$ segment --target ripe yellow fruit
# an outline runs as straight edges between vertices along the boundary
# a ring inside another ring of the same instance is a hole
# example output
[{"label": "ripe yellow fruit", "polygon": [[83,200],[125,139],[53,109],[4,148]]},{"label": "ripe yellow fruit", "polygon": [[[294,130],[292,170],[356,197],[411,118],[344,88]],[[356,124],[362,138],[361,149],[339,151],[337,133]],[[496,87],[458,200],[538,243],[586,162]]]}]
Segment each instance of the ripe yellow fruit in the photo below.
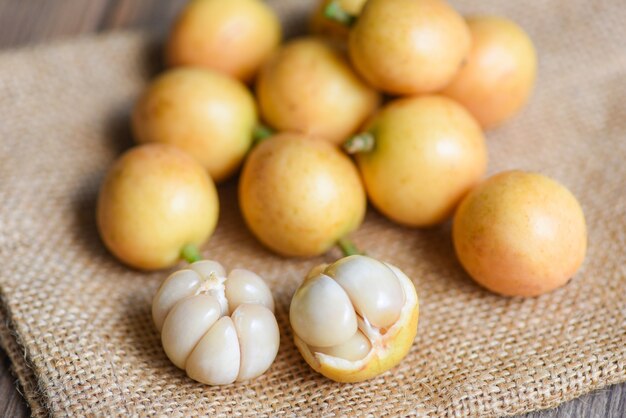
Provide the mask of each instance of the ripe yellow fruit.
[{"label": "ripe yellow fruit", "polygon": [[350,33],[349,42],[350,57],[356,69],[370,84],[388,93],[402,95],[411,95],[435,92],[443,88],[451,81],[468,55],[471,41],[468,27],[462,17],[443,0],[368,0]]},{"label": "ripe yellow fruit", "polygon": [[394,266],[365,256],[353,255],[339,260],[331,265],[320,265],[311,270],[294,295],[290,307],[290,322],[294,331],[294,342],[305,360],[314,370],[331,379],[340,382],[356,382],[370,379],[396,366],[408,353],[416,335],[419,315],[418,297],[412,282],[403,272]]},{"label": "ripe yellow fruit", "polygon": [[192,155],[206,168],[213,179],[217,182],[225,180],[238,169],[253,140],[253,131],[257,124],[256,108],[253,96],[242,83],[217,72],[198,68],[178,68],[166,72],[153,81],[142,95],[136,104],[132,115],[133,129],[136,139],[140,143],[157,142],[173,145]]},{"label": "ripe yellow fruit", "polygon": [[[452,100],[442,96],[423,96],[393,101],[381,110],[367,127],[365,136],[373,141],[373,149],[355,153],[368,196],[375,207],[388,217],[398,223],[415,227],[431,226],[442,222],[451,216],[456,206],[465,194],[478,182],[485,172],[487,164],[487,150],[483,134],[478,124],[464,108]],[[345,147],[351,152],[360,150],[350,149],[354,141],[350,140]]]},{"label": "ripe yellow fruit", "polygon": [[122,155],[112,166],[106,176],[99,192],[97,208],[97,220],[100,236],[109,250],[121,261],[133,267],[148,270],[160,269],[172,266],[180,260],[183,249],[189,245],[199,246],[208,240],[215,228],[218,217],[219,203],[214,184],[206,172],[194,159],[173,146],[161,144],[150,144],[134,148]]},{"label": "ripe yellow fruit", "polygon": [[338,240],[357,228],[362,222],[366,207],[366,197],[356,168],[350,159],[335,147],[324,141],[313,140],[298,134],[283,133],[265,140],[254,148],[244,164],[239,185],[239,201],[243,216],[249,228],[262,243],[272,250],[282,255],[307,257],[322,254],[331,248]]},{"label": "ripe yellow fruit", "polygon": [[262,116],[267,123],[278,130],[299,132],[311,137],[327,140],[335,144],[340,144],[358,129],[377,107],[380,99],[378,93],[368,86],[353,72],[346,59],[337,48],[318,38],[301,38],[292,41],[282,47],[262,68],[257,81],[257,95]]},{"label": "ripe yellow fruit", "polygon": [[527,101],[534,85],[537,68],[537,57],[532,41],[526,33],[515,23],[505,18],[488,16],[469,18],[468,22],[473,42],[467,61],[453,80],[442,92],[444,94],[460,102],[472,113],[484,128],[496,126],[519,111]]},{"label": "ripe yellow fruit", "polygon": [[563,286],[581,266],[585,256],[587,239],[586,226],[583,212],[577,200],[565,187],[553,180],[540,174],[518,171],[508,171],[493,176],[480,185],[463,200],[454,218],[453,233],[454,244],[458,258],[465,269],[474,280],[491,291],[509,296],[537,296]]},{"label": "ripe yellow fruit", "polygon": [[251,271],[240,269],[232,270],[228,276],[220,263],[205,260],[193,263],[188,268],[175,272],[163,282],[153,301],[152,314],[155,324],[160,333],[164,350],[169,359],[178,367],[185,370],[192,379],[209,385],[220,385],[253,379],[264,373],[275,359],[279,346],[279,328],[273,313],[274,305],[272,294],[263,280]]},{"label": "ripe yellow fruit", "polygon": [[261,0],[192,0],[183,9],[173,26],[166,45],[166,60],[169,66],[198,66],[216,70],[243,81],[250,81],[263,63],[278,45],[281,38],[281,27],[277,15]]}]

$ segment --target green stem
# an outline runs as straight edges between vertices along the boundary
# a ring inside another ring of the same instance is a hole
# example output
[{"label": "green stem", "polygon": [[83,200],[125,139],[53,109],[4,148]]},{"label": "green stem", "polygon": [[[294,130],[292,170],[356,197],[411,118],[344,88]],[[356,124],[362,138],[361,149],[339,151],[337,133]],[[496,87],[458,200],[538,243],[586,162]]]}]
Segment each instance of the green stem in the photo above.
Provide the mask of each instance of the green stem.
[{"label": "green stem", "polygon": [[188,244],[183,247],[181,254],[181,258],[191,264],[197,261],[201,260],[202,257],[198,247],[194,244]]},{"label": "green stem", "polygon": [[324,16],[329,19],[337,22],[349,27],[355,23],[356,17],[343,9],[338,0],[333,0],[328,4],[324,10]]},{"label": "green stem", "polygon": [[337,241],[337,244],[345,257],[353,255],[362,255],[362,253],[352,241],[348,238],[347,237],[343,237]]},{"label": "green stem", "polygon": [[262,124],[258,124],[254,129],[252,134],[253,138],[253,146],[257,145],[264,140],[274,135],[275,131],[269,127]]},{"label": "green stem", "polygon": [[375,146],[375,139],[374,135],[370,132],[365,132],[356,135],[346,141],[343,145],[345,151],[350,154],[369,152],[373,150]]}]

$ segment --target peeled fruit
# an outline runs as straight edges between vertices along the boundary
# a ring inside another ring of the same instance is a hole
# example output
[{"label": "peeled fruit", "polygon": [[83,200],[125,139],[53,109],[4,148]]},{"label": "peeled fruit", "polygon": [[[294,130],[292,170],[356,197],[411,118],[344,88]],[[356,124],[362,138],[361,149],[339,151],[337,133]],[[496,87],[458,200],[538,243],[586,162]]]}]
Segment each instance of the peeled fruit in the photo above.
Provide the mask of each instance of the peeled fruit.
[{"label": "peeled fruit", "polygon": [[332,264],[318,266],[311,271],[294,294],[290,308],[290,322],[294,332],[294,342],[305,360],[314,370],[333,380],[341,382],[357,382],[372,378],[397,365],[407,354],[416,335],[419,313],[418,297],[412,281],[396,267],[362,255],[354,255],[343,258]]},{"label": "peeled fruit", "polygon": [[253,132],[257,124],[257,117],[255,103],[252,95],[242,83],[216,72],[197,68],[180,68],[166,72],[151,83],[136,104],[132,115],[133,129],[136,139],[140,143],[157,142],[173,145],[192,155],[205,167],[216,182],[223,181],[238,169],[253,140]]},{"label": "peeled fruit", "polygon": [[264,65],[257,80],[257,95],[262,116],[267,123],[278,130],[299,132],[309,136],[339,144],[358,129],[363,122],[374,112],[379,102],[379,94],[364,83],[352,70],[343,54],[334,46],[320,39],[312,38],[300,38],[287,43]]},{"label": "peeled fruit", "polygon": [[[311,32],[317,35],[327,36],[334,39],[343,40],[347,39],[349,32],[349,25],[357,18],[364,6],[367,0],[320,0],[317,8],[311,17],[310,24]],[[334,10],[333,16],[328,16],[327,13],[329,6]]]},{"label": "peeled fruit", "polygon": [[273,363],[279,348],[279,328],[273,313],[274,305],[272,294],[263,280],[253,272],[242,269],[233,270],[227,277],[223,267],[218,262],[205,260],[192,263],[189,268],[175,272],[164,281],[153,300],[152,309],[153,320],[160,333],[164,350],[169,359],[178,367],[185,370],[192,379],[210,385],[220,385],[253,379],[263,374]]},{"label": "peeled fruit", "polygon": [[387,93],[402,95],[410,95],[434,92],[444,88],[454,77],[469,53],[471,40],[469,29],[462,17],[443,0],[368,0],[350,33],[349,42],[350,57],[356,69],[370,84]]},{"label": "peeled fruit", "polygon": [[326,252],[341,238],[358,227],[362,222],[366,207],[366,198],[357,169],[349,158],[335,147],[324,141],[316,141],[299,134],[282,133],[265,140],[251,150],[242,171],[239,186],[239,201],[243,216],[249,228],[262,243],[275,252],[287,256],[314,256]]},{"label": "peeled fruit", "polygon": [[169,66],[196,66],[216,70],[243,81],[248,81],[252,79],[262,64],[279,44],[281,37],[281,27],[277,15],[261,0],[192,0],[183,9],[171,30],[166,47],[166,60]]},{"label": "peeled fruit", "polygon": [[527,101],[532,90],[536,76],[537,66],[537,56],[531,39],[517,24],[507,19],[499,17],[484,16],[469,18],[467,22],[472,35],[473,44],[467,61],[450,84],[441,92],[460,102],[472,113],[484,128],[490,128],[509,118],[520,110]]},{"label": "peeled fruit", "polygon": [[461,203],[454,218],[453,231],[454,244],[458,258],[465,269],[474,280],[491,291],[508,296],[537,296],[563,286],[581,266],[585,256],[587,239],[586,226],[583,212],[577,200],[564,186],[541,174],[518,171],[508,171],[493,176],[473,190]]},{"label": "peeled fruit", "polygon": [[214,184],[204,168],[191,157],[173,146],[162,144],[148,144],[131,149],[121,156],[109,170],[100,189],[97,206],[97,222],[100,235],[106,246],[119,260],[133,267],[148,270],[160,269],[172,266],[180,260],[182,251],[189,245],[199,246],[208,240],[215,228],[218,219],[219,203]]},{"label": "peeled fruit", "polygon": [[[346,143],[344,148],[355,154],[368,196],[375,207],[388,217],[398,223],[415,227],[424,227],[438,224],[450,217],[462,197],[478,182],[485,172],[487,164],[487,150],[483,134],[478,124],[464,108],[450,99],[440,96],[423,96],[393,101],[380,111],[367,127],[365,134],[357,136]],[[360,140],[366,140],[370,144],[360,144]]]}]

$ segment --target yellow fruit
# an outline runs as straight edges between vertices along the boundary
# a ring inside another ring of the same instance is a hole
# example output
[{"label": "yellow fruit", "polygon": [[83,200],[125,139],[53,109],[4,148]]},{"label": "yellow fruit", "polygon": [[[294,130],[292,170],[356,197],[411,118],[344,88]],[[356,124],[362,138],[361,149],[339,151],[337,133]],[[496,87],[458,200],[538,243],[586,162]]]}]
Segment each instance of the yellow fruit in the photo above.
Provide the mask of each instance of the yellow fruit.
[{"label": "yellow fruit", "polygon": [[356,168],[348,157],[329,143],[309,139],[301,135],[283,133],[265,140],[254,148],[247,159],[241,174],[239,186],[239,202],[246,223],[257,238],[270,249],[284,256],[314,256],[326,252],[341,238],[357,228],[362,222],[366,207],[366,197]]},{"label": "yellow fruit", "polygon": [[135,268],[153,270],[173,266],[181,257],[181,253],[187,245],[199,246],[208,240],[216,226],[219,208],[218,197],[213,182],[204,169],[191,157],[174,147],[162,144],[150,144],[134,148],[122,155],[109,170],[100,189],[97,208],[97,222],[101,237],[108,249],[121,261]]},{"label": "yellow fruit", "polygon": [[460,205],[454,219],[453,236],[457,256],[466,270],[474,280],[491,291],[510,296],[536,296],[553,290],[565,284],[575,273],[581,265],[585,256],[587,238],[584,214],[576,198],[562,185],[543,175],[519,171],[508,171],[491,177],[470,193]]},{"label": "yellow fruit", "polygon": [[[392,220],[408,226],[423,227],[437,224],[449,218],[461,198],[478,182],[485,172],[487,164],[487,150],[483,134],[478,124],[466,110],[455,102],[442,96],[423,96],[414,98],[399,99],[388,104],[370,123],[366,130],[366,136],[373,140],[373,149],[355,153],[368,196],[375,207]],[[350,140],[345,147],[350,148]]]},{"label": "yellow fruit", "polygon": [[532,90],[536,76],[537,60],[535,49],[529,36],[517,25],[513,22],[501,17],[475,17],[467,20],[472,36],[473,44],[467,61],[453,80],[442,93],[460,102],[472,113],[484,128],[489,128],[499,124],[519,111],[527,101]]},{"label": "yellow fruit", "polygon": [[310,38],[299,38],[285,45],[263,66],[257,81],[257,95],[262,116],[267,123],[278,130],[299,132],[311,137],[319,138],[338,144],[342,142],[359,128],[378,106],[379,94],[364,83],[351,69],[346,59],[338,49],[320,39]]},{"label": "yellow fruit", "polygon": [[396,267],[365,256],[353,255],[339,260],[331,265],[320,265],[311,270],[294,295],[290,307],[290,322],[294,331],[294,342],[307,363],[315,370],[325,376],[339,382],[356,382],[370,379],[396,366],[408,353],[416,335],[419,315],[418,297],[412,281]]},{"label": "yellow fruit", "polygon": [[216,72],[197,68],[179,68],[168,71],[157,78],[142,95],[135,106],[132,119],[135,137],[139,143],[155,142],[171,144],[187,152],[199,161],[206,168],[213,179],[217,182],[223,181],[234,173],[239,167],[253,140],[253,131],[257,123],[257,116],[253,96],[242,83]]},{"label": "yellow fruit", "polygon": [[191,0],[181,12],[172,28],[166,47],[166,60],[169,66],[198,66],[216,70],[244,81],[248,81],[252,79],[262,64],[279,44],[281,37],[280,23],[276,15],[262,0]]},{"label": "yellow fruit", "polygon": [[349,51],[353,64],[358,71],[370,84],[388,93],[402,95],[410,95],[434,92],[444,88],[453,78],[466,58],[470,48],[470,34],[464,19],[443,0],[369,0],[366,4],[351,31],[349,39]]},{"label": "yellow fruit", "polygon": [[[357,18],[365,4],[367,0],[320,0],[316,9],[310,20],[310,28],[312,33],[319,35],[327,36],[334,39],[341,40],[347,40],[350,28],[349,25],[352,20]],[[326,11],[331,3],[335,3],[341,10],[346,21],[341,22],[327,16]]]}]

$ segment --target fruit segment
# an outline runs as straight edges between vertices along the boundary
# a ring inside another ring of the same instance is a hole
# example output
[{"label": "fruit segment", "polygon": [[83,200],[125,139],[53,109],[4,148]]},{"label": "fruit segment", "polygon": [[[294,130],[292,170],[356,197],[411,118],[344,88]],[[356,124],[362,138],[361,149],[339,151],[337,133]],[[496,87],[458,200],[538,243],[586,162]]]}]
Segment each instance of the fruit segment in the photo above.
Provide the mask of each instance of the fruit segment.
[{"label": "fruit segment", "polygon": [[366,336],[359,330],[349,339],[343,343],[329,347],[321,347],[311,346],[310,349],[313,352],[317,352],[327,354],[327,355],[353,361],[359,360],[363,358],[370,352],[372,345]]},{"label": "fruit segment", "polygon": [[274,311],[274,301],[271,293],[264,283],[262,278],[249,270],[241,269],[234,269],[229,274],[228,279],[225,283],[225,294],[226,298],[229,302],[230,315],[242,304],[260,304],[266,306],[270,311]]},{"label": "fruit segment", "polygon": [[[176,304],[170,311],[165,319],[161,333],[162,341],[166,354],[175,365],[180,368],[184,368],[186,359],[201,338],[219,318],[221,314],[221,308],[219,303],[213,296],[205,294],[201,294],[195,296],[186,298]],[[193,321],[189,320],[193,317]]]},{"label": "fruit segment", "polygon": [[326,270],[327,274],[334,278],[348,295],[358,315],[368,320],[371,325],[380,328],[386,328],[395,323],[398,318],[405,299],[403,291],[399,282],[392,270],[383,263],[371,258],[363,258],[358,262],[354,262],[352,258],[345,258],[336,262]]},{"label": "fruit segment", "polygon": [[188,375],[193,379],[200,382],[212,385],[228,384],[236,380],[240,368],[241,360],[241,355],[237,333],[233,322],[230,317],[222,317],[209,329],[192,352],[187,359],[185,369]]},{"label": "fruit segment", "polygon": [[308,344],[323,347],[329,347],[346,342],[357,331],[357,320],[355,312],[349,297],[337,282],[327,275],[321,274],[308,280],[299,288],[291,302],[290,311],[291,324],[296,334]]},{"label": "fruit segment", "polygon": [[201,280],[199,275],[195,272],[190,270],[181,270],[172,274],[161,286],[155,298],[155,302],[152,306],[152,316],[159,332],[161,331],[166,315],[174,306],[177,302],[185,298],[194,294],[196,290],[200,285]]},{"label": "fruit segment", "polygon": [[238,307],[233,314],[232,317],[239,339],[239,343],[241,348],[241,364],[237,379],[239,381],[243,381],[255,378],[264,373],[272,363],[278,351],[279,341],[279,334],[278,325],[272,312],[263,305],[255,304],[243,304]]}]

